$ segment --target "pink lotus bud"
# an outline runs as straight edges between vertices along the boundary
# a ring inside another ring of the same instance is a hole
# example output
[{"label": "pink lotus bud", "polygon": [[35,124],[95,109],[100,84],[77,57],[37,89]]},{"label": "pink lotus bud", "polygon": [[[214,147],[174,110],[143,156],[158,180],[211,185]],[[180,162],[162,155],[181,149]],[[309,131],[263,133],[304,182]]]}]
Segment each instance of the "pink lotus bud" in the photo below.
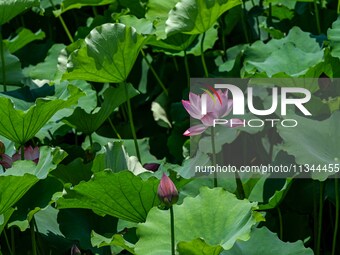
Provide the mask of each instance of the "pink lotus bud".
[{"label": "pink lotus bud", "polygon": [[71,255],[81,255],[81,251],[79,249],[76,245],[73,245],[71,249]]},{"label": "pink lotus bud", "polygon": [[[35,147],[33,150],[32,146],[29,146],[24,148],[24,159],[27,160],[31,160],[35,162],[37,164],[39,160],[39,156],[40,152],[39,151],[39,147]],[[18,150],[20,151],[12,156],[13,162],[19,160],[21,160],[21,150]]]},{"label": "pink lotus bud", "polygon": [[174,204],[178,201],[178,192],[176,188],[176,187],[172,181],[167,175],[163,173],[158,189],[158,195],[161,201],[168,207],[169,207]]},{"label": "pink lotus bud", "polygon": [[155,163],[147,163],[142,166],[146,169],[154,172],[157,171],[160,165],[161,164]]},{"label": "pink lotus bud", "polygon": [[0,155],[5,153],[5,146],[0,140]]},{"label": "pink lotus bud", "polygon": [[12,158],[6,154],[0,154],[0,165],[1,165],[6,169],[11,168],[12,166]]}]

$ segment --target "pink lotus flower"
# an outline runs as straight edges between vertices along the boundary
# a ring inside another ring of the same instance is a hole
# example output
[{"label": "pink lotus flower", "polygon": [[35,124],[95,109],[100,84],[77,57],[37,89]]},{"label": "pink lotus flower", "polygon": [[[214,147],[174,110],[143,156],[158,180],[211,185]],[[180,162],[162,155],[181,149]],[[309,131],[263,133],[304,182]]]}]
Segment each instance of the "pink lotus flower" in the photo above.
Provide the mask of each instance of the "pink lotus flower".
[{"label": "pink lotus flower", "polygon": [[178,201],[178,192],[175,185],[174,184],[170,178],[164,173],[163,173],[158,189],[158,195],[161,201],[168,207],[169,207],[174,204]]},{"label": "pink lotus flower", "polygon": [[[185,131],[184,136],[191,136],[200,134],[210,127],[214,125],[214,119],[220,119],[226,116],[231,112],[233,103],[233,99],[228,99],[228,90],[224,92],[217,90],[213,95],[214,99],[206,93],[207,97],[206,112],[204,115],[202,112],[202,97],[191,92],[189,94],[189,100],[182,100],[182,104],[186,110],[192,118],[200,120],[203,124],[196,125],[191,127]],[[244,121],[240,119],[231,119],[232,123],[233,123],[231,127],[235,127],[243,125]]]},{"label": "pink lotus flower", "polygon": [[[31,160],[35,162],[37,164],[39,160],[39,147],[35,147],[33,150],[32,146],[29,146],[24,148],[24,159],[27,160]],[[15,153],[12,157],[13,162],[19,160],[21,160],[21,152],[19,149],[19,152]]]},{"label": "pink lotus flower", "polygon": [[5,153],[5,146],[0,140],[0,165],[1,165],[6,169],[11,167],[12,165],[12,158],[6,154]]},{"label": "pink lotus flower", "polygon": [[5,154],[0,154],[0,165],[1,165],[6,169],[11,168],[12,166],[12,158],[9,156]]}]

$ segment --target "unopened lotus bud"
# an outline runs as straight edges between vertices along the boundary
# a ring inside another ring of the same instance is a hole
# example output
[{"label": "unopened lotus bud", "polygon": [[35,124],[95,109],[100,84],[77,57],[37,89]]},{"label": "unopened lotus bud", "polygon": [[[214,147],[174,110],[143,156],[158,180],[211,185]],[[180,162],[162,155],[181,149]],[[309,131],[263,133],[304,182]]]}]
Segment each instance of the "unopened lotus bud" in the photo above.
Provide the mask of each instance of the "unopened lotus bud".
[{"label": "unopened lotus bud", "polygon": [[81,251],[79,249],[76,245],[73,245],[71,249],[71,255],[81,255]]},{"label": "unopened lotus bud", "polygon": [[158,195],[161,201],[168,207],[169,207],[174,204],[178,201],[178,192],[176,188],[176,187],[172,181],[167,175],[163,173],[158,189]]},{"label": "unopened lotus bud", "polygon": [[155,163],[147,163],[143,165],[144,168],[150,171],[156,172],[158,169],[160,165],[161,164]]}]

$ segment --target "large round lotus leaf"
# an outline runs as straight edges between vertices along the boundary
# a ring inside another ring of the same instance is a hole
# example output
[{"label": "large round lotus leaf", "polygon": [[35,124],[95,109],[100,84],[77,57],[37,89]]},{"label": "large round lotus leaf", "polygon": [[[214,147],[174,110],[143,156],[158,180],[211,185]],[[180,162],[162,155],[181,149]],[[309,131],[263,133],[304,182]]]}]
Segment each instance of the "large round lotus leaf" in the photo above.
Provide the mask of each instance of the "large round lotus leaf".
[{"label": "large round lotus leaf", "polygon": [[309,248],[305,248],[301,240],[293,243],[286,243],[280,240],[277,235],[269,231],[267,228],[264,227],[260,229],[254,229],[251,234],[251,238],[246,242],[238,241],[231,250],[222,252],[222,255],[275,255],[313,255],[313,251]]},{"label": "large round lotus leaf", "polygon": [[115,24],[107,23],[93,29],[85,39],[85,42],[81,44],[79,49],[75,49],[70,56],[67,65],[67,72],[63,76],[64,79],[77,79],[98,82],[107,82],[118,83],[126,80],[146,39],[145,37],[137,33],[135,29],[119,23]]},{"label": "large round lotus leaf", "polygon": [[173,9],[169,12],[165,30],[168,35],[179,33],[196,34],[200,34],[206,32],[217,20],[223,13],[232,8],[242,3],[240,0],[180,0]]},{"label": "large round lotus leaf", "polygon": [[[203,239],[206,244],[214,246],[219,245],[226,249],[230,249],[234,244],[236,240],[247,240],[252,226],[263,219],[261,214],[252,210],[258,205],[247,200],[238,200],[235,195],[226,191],[221,188],[210,189],[206,187],[202,187],[198,196],[194,198],[190,197],[185,198],[182,205],[174,205],[175,231],[176,244],[182,241],[188,242],[198,238]],[[154,208],[150,210],[145,223],[138,224],[137,233],[140,237],[136,245],[135,251],[137,255],[141,255],[145,254],[152,255],[167,255],[171,254],[170,233],[170,215],[169,210],[162,210]]]},{"label": "large round lotus leaf", "polygon": [[283,149],[295,157],[297,163],[303,165],[308,164],[309,169],[304,169],[312,175],[313,179],[324,180],[329,176],[335,174],[336,171],[339,172],[340,160],[340,131],[339,133],[340,125],[340,112],[338,111],[333,113],[331,117],[323,121],[319,121],[297,116],[289,117],[298,121],[298,126],[291,128],[280,126],[278,126],[278,131],[284,142]]}]

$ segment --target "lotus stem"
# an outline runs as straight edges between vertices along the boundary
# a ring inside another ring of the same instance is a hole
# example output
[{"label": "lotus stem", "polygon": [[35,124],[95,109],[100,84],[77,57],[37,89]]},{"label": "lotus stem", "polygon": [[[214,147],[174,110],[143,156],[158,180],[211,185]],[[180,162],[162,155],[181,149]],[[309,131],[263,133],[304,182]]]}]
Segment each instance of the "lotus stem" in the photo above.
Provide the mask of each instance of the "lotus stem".
[{"label": "lotus stem", "polygon": [[128,115],[130,126],[130,127],[134,141],[135,148],[137,157],[140,163],[141,162],[142,164],[140,153],[138,144],[137,139],[137,137],[134,125],[133,116],[132,112],[130,99],[129,96],[127,87],[125,81],[123,85],[125,89],[125,94],[127,101]]},{"label": "lotus stem", "polygon": [[2,28],[0,25],[0,52],[1,58],[2,68],[1,72],[2,71],[3,84],[4,92],[8,91],[7,90],[6,79],[7,79],[6,75],[6,71],[4,51],[3,42],[2,32]]},{"label": "lotus stem", "polygon": [[339,212],[340,208],[338,186],[338,178],[336,175],[334,181],[335,199],[335,224],[333,236],[332,253],[332,255],[335,255],[336,253],[336,249],[337,237],[339,221]]},{"label": "lotus stem", "polygon": [[205,79],[206,77],[207,79],[209,75],[208,72],[205,60],[204,51],[204,46],[205,34],[206,36],[205,31],[202,35],[201,43],[200,47],[201,45],[201,59],[204,72]]},{"label": "lotus stem", "polygon": [[316,247],[316,255],[320,255],[321,253],[321,240],[322,228],[323,210],[323,200],[324,186],[324,182],[320,182],[319,201],[319,206],[318,223],[318,231]]},{"label": "lotus stem", "polygon": [[175,255],[175,238],[174,221],[174,215],[173,206],[170,206],[170,218],[171,234],[171,254],[174,255]]},{"label": "lotus stem", "polygon": [[[216,166],[216,157],[215,140],[215,129],[212,125],[211,130],[211,136],[212,152],[212,164],[215,168]],[[216,170],[214,173],[214,187],[218,187],[217,174]]]}]

